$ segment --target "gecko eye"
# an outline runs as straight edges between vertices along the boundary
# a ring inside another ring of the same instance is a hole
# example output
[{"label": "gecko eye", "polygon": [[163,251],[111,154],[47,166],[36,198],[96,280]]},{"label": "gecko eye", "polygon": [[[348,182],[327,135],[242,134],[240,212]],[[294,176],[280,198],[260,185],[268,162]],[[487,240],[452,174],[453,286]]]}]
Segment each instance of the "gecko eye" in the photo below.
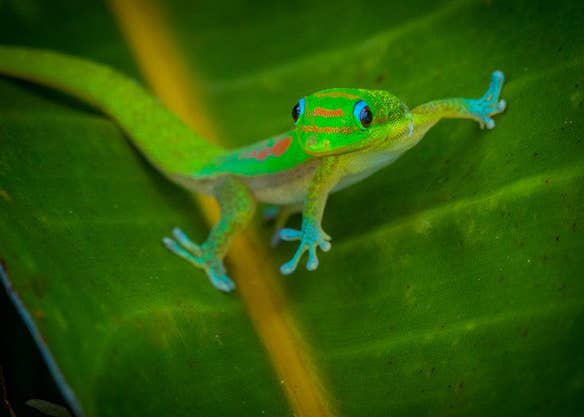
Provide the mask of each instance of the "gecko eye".
[{"label": "gecko eye", "polygon": [[371,110],[365,101],[361,100],[355,104],[354,108],[353,113],[357,121],[359,122],[363,129],[365,129],[369,127],[372,121],[373,117]]},{"label": "gecko eye", "polygon": [[295,125],[298,121],[300,117],[304,112],[305,104],[305,99],[301,98],[295,106],[293,107],[292,111],[292,115]]}]

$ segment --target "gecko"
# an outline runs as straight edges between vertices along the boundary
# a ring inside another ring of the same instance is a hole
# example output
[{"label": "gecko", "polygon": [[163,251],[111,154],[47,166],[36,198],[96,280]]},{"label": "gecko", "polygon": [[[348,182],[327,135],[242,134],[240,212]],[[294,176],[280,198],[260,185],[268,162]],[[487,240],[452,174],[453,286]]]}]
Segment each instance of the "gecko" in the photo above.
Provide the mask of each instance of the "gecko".
[{"label": "gecko", "polygon": [[[499,70],[493,72],[487,91],[479,98],[452,98],[433,100],[411,109],[389,91],[354,88],[329,88],[301,97],[292,108],[290,130],[247,146],[229,150],[210,143],[198,135],[134,80],[104,65],[53,51],[0,45],[0,74],[40,84],[64,92],[93,106],[115,121],[136,149],[169,180],[193,192],[215,197],[220,209],[220,217],[202,244],[196,244],[178,227],[172,230],[172,237],[163,237],[163,243],[170,251],[206,272],[211,283],[219,290],[229,292],[235,289],[235,284],[229,277],[223,262],[232,238],[250,222],[257,202],[278,206],[276,240],[297,241],[298,246],[292,258],[280,267],[281,273],[287,275],[295,271],[302,257],[307,253],[306,269],[313,271],[319,266],[318,251],[328,252],[331,248],[331,237],[322,229],[322,220],[328,195],[358,182],[395,161],[400,156],[420,142],[428,130],[443,118],[473,119],[488,130],[496,126],[492,116],[504,112],[507,103],[500,97],[505,75]],[[295,229],[284,227],[289,214],[302,212],[301,228]]]}]

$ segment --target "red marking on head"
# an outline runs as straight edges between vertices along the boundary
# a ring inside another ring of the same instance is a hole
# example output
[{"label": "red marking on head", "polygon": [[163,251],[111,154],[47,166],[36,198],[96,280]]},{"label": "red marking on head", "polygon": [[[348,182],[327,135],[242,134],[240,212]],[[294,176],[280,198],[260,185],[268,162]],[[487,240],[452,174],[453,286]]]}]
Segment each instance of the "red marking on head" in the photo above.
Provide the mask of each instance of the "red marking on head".
[{"label": "red marking on head", "polygon": [[343,110],[341,109],[326,109],[321,107],[317,107],[313,110],[312,114],[315,116],[319,116],[328,118],[333,117],[339,117],[343,115]]},{"label": "red marking on head", "polygon": [[265,160],[269,156],[273,156],[278,157],[285,153],[289,147],[292,141],[292,137],[288,136],[276,142],[272,145],[264,148],[260,150],[253,150],[241,156],[242,159],[255,159],[261,161]]}]

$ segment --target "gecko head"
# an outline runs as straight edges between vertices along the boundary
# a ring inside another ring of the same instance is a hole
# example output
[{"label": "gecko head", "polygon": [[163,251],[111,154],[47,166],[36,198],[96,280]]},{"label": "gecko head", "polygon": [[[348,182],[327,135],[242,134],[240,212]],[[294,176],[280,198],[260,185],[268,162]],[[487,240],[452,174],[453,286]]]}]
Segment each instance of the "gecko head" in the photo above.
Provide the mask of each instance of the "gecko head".
[{"label": "gecko head", "polygon": [[300,146],[306,153],[316,156],[325,156],[359,151],[379,145],[395,131],[411,129],[411,116],[407,107],[398,98],[386,91],[342,88],[337,88],[320,91],[300,99],[293,108],[292,113]]}]

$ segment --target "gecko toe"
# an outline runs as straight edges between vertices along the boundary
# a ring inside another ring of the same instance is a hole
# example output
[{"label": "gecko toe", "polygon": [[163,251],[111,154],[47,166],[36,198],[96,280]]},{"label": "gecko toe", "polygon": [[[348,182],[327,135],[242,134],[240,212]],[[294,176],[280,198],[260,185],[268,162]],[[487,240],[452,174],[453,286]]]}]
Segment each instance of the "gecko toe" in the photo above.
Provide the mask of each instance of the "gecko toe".
[{"label": "gecko toe", "polygon": [[309,250],[308,260],[306,264],[306,268],[307,270],[312,271],[316,270],[319,264],[319,262],[318,258],[316,254],[316,249],[313,245]]},{"label": "gecko toe", "polygon": [[281,229],[279,233],[280,239],[287,241],[293,241],[300,240],[302,237],[302,232],[294,229],[288,228],[283,228],[285,229]]},{"label": "gecko toe", "polygon": [[178,243],[183,247],[194,255],[200,257],[202,252],[200,246],[196,244],[179,228],[175,227],[172,231],[173,236]]},{"label": "gecko toe", "polygon": [[289,275],[295,271],[297,266],[297,262],[295,262],[291,260],[281,265],[280,270],[280,272],[284,275]]},{"label": "gecko toe", "polygon": [[329,252],[332,246],[332,245],[329,241],[325,240],[320,240],[318,243],[319,248],[324,252]]},{"label": "gecko toe", "polygon": [[226,292],[230,292],[234,290],[235,286],[234,282],[225,275],[223,275],[219,277],[210,278],[210,280],[213,286],[221,291]]}]

